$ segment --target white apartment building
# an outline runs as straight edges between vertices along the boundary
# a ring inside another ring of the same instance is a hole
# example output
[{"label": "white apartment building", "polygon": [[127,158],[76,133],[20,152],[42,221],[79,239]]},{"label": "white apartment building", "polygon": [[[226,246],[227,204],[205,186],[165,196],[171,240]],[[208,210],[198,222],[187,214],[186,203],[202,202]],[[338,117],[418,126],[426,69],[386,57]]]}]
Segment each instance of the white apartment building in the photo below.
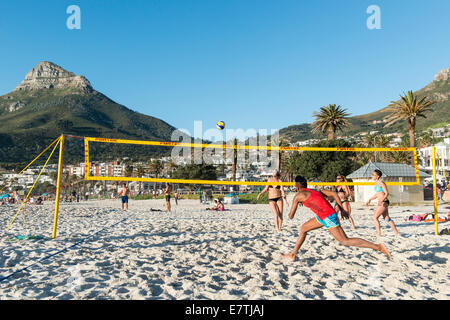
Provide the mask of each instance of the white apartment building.
[{"label": "white apartment building", "polygon": [[444,127],[436,128],[432,128],[430,129],[432,132],[433,137],[437,138],[448,137],[450,136],[450,124]]},{"label": "white apartment building", "polygon": [[[436,160],[436,164],[439,175],[443,175],[443,170],[445,170],[445,174],[448,179],[450,175],[450,138],[445,138],[444,141],[435,145],[436,149],[436,155],[440,158]],[[421,164],[419,164],[419,168],[427,172],[432,172],[432,146],[418,149],[418,156],[421,160]]]},{"label": "white apartment building", "polygon": [[81,162],[79,166],[73,166],[71,165],[67,166],[67,170],[69,173],[69,175],[75,175],[83,177],[85,174],[85,166],[84,161],[82,164]]},{"label": "white apartment building", "polygon": [[[37,178],[39,174],[29,174],[23,173],[21,174],[3,174],[2,177],[3,182],[11,181],[13,180],[12,184],[11,185],[12,187],[17,186],[23,186],[24,188],[28,188],[32,186]],[[53,183],[55,182],[46,175],[42,174],[39,178],[39,182],[41,183],[46,182]],[[28,171],[31,172],[33,171]]]}]

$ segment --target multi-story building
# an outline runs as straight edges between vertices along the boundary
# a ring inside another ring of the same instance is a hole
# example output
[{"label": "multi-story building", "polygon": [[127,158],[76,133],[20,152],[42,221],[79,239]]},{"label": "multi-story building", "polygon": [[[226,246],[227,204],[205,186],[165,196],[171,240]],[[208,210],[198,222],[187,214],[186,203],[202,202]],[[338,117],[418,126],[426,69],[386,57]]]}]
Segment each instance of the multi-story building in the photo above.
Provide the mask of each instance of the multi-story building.
[{"label": "multi-story building", "polygon": [[[444,138],[444,141],[439,143],[435,145],[436,149],[436,154],[439,159],[436,160],[437,172],[440,176],[444,176],[444,172],[445,170],[445,175],[449,180],[450,176],[450,138]],[[432,146],[418,149],[418,156],[420,160],[419,168],[429,173],[431,173],[433,169],[432,166]]]}]

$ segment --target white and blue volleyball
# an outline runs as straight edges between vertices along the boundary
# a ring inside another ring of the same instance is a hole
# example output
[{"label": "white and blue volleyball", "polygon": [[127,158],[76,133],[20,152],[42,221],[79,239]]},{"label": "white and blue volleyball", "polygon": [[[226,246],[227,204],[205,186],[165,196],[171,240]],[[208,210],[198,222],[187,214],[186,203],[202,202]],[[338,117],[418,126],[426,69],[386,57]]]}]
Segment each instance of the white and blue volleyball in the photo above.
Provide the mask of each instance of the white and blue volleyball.
[{"label": "white and blue volleyball", "polygon": [[225,123],[222,121],[218,121],[216,125],[216,126],[219,130],[223,130],[225,127]]}]

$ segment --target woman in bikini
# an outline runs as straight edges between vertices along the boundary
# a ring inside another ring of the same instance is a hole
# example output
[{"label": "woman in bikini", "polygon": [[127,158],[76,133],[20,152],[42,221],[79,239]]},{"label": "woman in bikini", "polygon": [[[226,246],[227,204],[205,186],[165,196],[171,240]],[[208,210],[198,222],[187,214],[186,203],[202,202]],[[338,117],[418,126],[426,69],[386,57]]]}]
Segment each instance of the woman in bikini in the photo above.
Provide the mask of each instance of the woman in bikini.
[{"label": "woman in bikini", "polygon": [[[343,186],[337,186],[336,191],[340,200],[341,200],[343,207],[344,211],[336,204],[334,208],[335,208],[336,212],[340,212],[341,216],[341,219],[346,220],[344,219],[349,219],[350,222],[352,226],[353,230],[357,230],[354,222],[351,216],[351,205],[350,207],[351,192],[349,188],[350,187],[345,185]],[[345,177],[340,175],[336,177],[336,182],[348,182]]]},{"label": "woman in bikini", "polygon": [[[266,192],[268,192],[269,205],[274,215],[275,225],[277,231],[281,233],[283,218],[283,198],[285,201],[288,207],[288,203],[286,199],[286,195],[282,186],[278,185],[279,186],[273,185],[268,185],[257,195],[257,200]],[[280,174],[278,170],[274,170],[272,177],[268,179],[268,182],[282,182],[280,178]]]},{"label": "woman in bikini", "polygon": [[381,180],[382,174],[381,170],[375,169],[372,175],[372,179],[377,182],[374,188],[375,194],[368,201],[365,205],[369,206],[371,201],[377,199],[378,203],[377,207],[374,212],[373,219],[378,235],[381,236],[381,231],[380,224],[378,219],[382,215],[385,220],[390,226],[393,230],[396,235],[399,236],[399,233],[393,221],[389,216],[388,209],[390,203],[388,199],[389,193],[386,185],[382,179]]}]

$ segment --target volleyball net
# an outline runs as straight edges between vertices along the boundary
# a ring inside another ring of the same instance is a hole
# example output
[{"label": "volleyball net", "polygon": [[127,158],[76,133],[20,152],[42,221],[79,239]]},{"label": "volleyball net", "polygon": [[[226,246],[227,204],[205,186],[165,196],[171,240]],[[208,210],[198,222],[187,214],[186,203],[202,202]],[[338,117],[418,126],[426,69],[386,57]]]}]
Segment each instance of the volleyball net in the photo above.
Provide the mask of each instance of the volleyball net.
[{"label": "volleyball net", "polygon": [[[85,180],[113,181],[134,181],[164,183],[185,184],[232,185],[255,186],[262,186],[273,185],[273,183],[267,181],[267,176],[254,179],[249,180],[241,179],[239,181],[227,179],[223,180],[213,179],[189,179],[166,177],[150,177],[134,176],[131,174],[127,176],[119,175],[114,175],[113,172],[99,174],[98,170],[92,170],[91,145],[97,143],[107,144],[134,145],[142,147],[148,146],[170,148],[178,148],[178,152],[182,151],[188,154],[189,162],[190,156],[194,157],[199,154],[200,163],[204,160],[203,153],[214,154],[220,158],[224,159],[231,154],[241,153],[244,157],[247,153],[247,157],[244,161],[251,159],[251,153],[255,153],[264,152],[265,157],[272,165],[271,168],[276,169],[281,166],[272,164],[281,161],[281,157],[288,158],[293,157],[295,153],[308,152],[306,153],[317,152],[325,154],[334,153],[354,153],[354,157],[348,161],[352,161],[362,154],[373,153],[391,153],[400,152],[404,154],[409,154],[409,158],[413,159],[414,167],[414,172],[412,181],[385,181],[386,185],[397,185],[401,186],[416,185],[420,185],[419,170],[416,148],[357,148],[335,147],[297,147],[287,146],[214,143],[197,143],[150,141],[85,137],[84,141],[85,153],[84,164]],[[358,186],[373,185],[374,181],[346,181],[342,182],[330,181],[311,181],[307,184],[314,186]],[[277,182],[277,185],[286,186],[293,186],[296,184],[291,181],[284,181],[282,182]],[[254,160],[258,158],[255,155]],[[225,162],[218,162],[222,164]]]},{"label": "volleyball net", "polygon": [[[410,181],[385,181],[386,185],[411,186],[421,185],[418,162],[417,152],[415,148],[359,148],[337,147],[299,147],[272,145],[259,145],[231,143],[202,143],[151,141],[68,136],[62,135],[51,144],[34,160],[24,168],[22,172],[47,151],[51,150],[50,154],[33,185],[28,192],[24,202],[25,203],[45,167],[59,146],[59,155],[57,173],[54,221],[52,238],[56,238],[57,225],[59,210],[61,186],[61,181],[63,170],[63,152],[66,138],[77,138],[84,141],[84,179],[88,181],[120,181],[129,182],[133,181],[142,182],[205,185],[232,185],[255,186],[269,186],[275,183],[267,181],[268,175],[259,177],[259,181],[241,179],[239,182],[235,179],[189,179],[161,174],[159,177],[133,175],[133,170],[127,174],[116,174],[112,172],[100,172],[92,169],[96,161],[92,158],[109,159],[124,151],[128,162],[132,164],[137,154],[136,149],[145,150],[138,155],[142,161],[149,161],[149,154],[157,158],[158,152],[155,153],[155,149],[161,149],[160,155],[166,155],[171,150],[171,156],[180,152],[189,158],[205,159],[204,155],[207,154],[236,160],[236,154],[251,156],[262,152],[271,161],[276,162],[283,158],[288,162],[299,154],[307,155],[320,154],[319,158],[326,161],[327,157],[331,154],[351,153],[350,161],[357,161],[359,157],[365,157],[364,161],[372,158],[366,156],[376,153],[386,156],[399,153],[403,158],[402,162],[413,163],[413,175],[409,174]],[[308,178],[308,184],[314,186],[372,186],[376,183],[366,175],[365,181],[312,181]],[[433,147],[432,163],[433,169],[433,193],[435,213],[435,234],[438,235],[437,211],[436,148]],[[286,186],[294,186],[293,178],[276,183],[277,185]],[[108,146],[115,146],[114,151],[106,157]],[[9,228],[23,206],[22,204],[8,227]],[[178,167],[186,167],[190,164],[179,164]],[[93,144],[102,145],[102,148],[95,148]],[[302,174],[294,168],[289,168],[296,173]],[[93,156],[92,151],[97,152],[97,156]],[[5,191],[6,185],[1,189]],[[118,148],[119,145],[126,148]],[[152,148],[146,151],[145,148]]]}]

